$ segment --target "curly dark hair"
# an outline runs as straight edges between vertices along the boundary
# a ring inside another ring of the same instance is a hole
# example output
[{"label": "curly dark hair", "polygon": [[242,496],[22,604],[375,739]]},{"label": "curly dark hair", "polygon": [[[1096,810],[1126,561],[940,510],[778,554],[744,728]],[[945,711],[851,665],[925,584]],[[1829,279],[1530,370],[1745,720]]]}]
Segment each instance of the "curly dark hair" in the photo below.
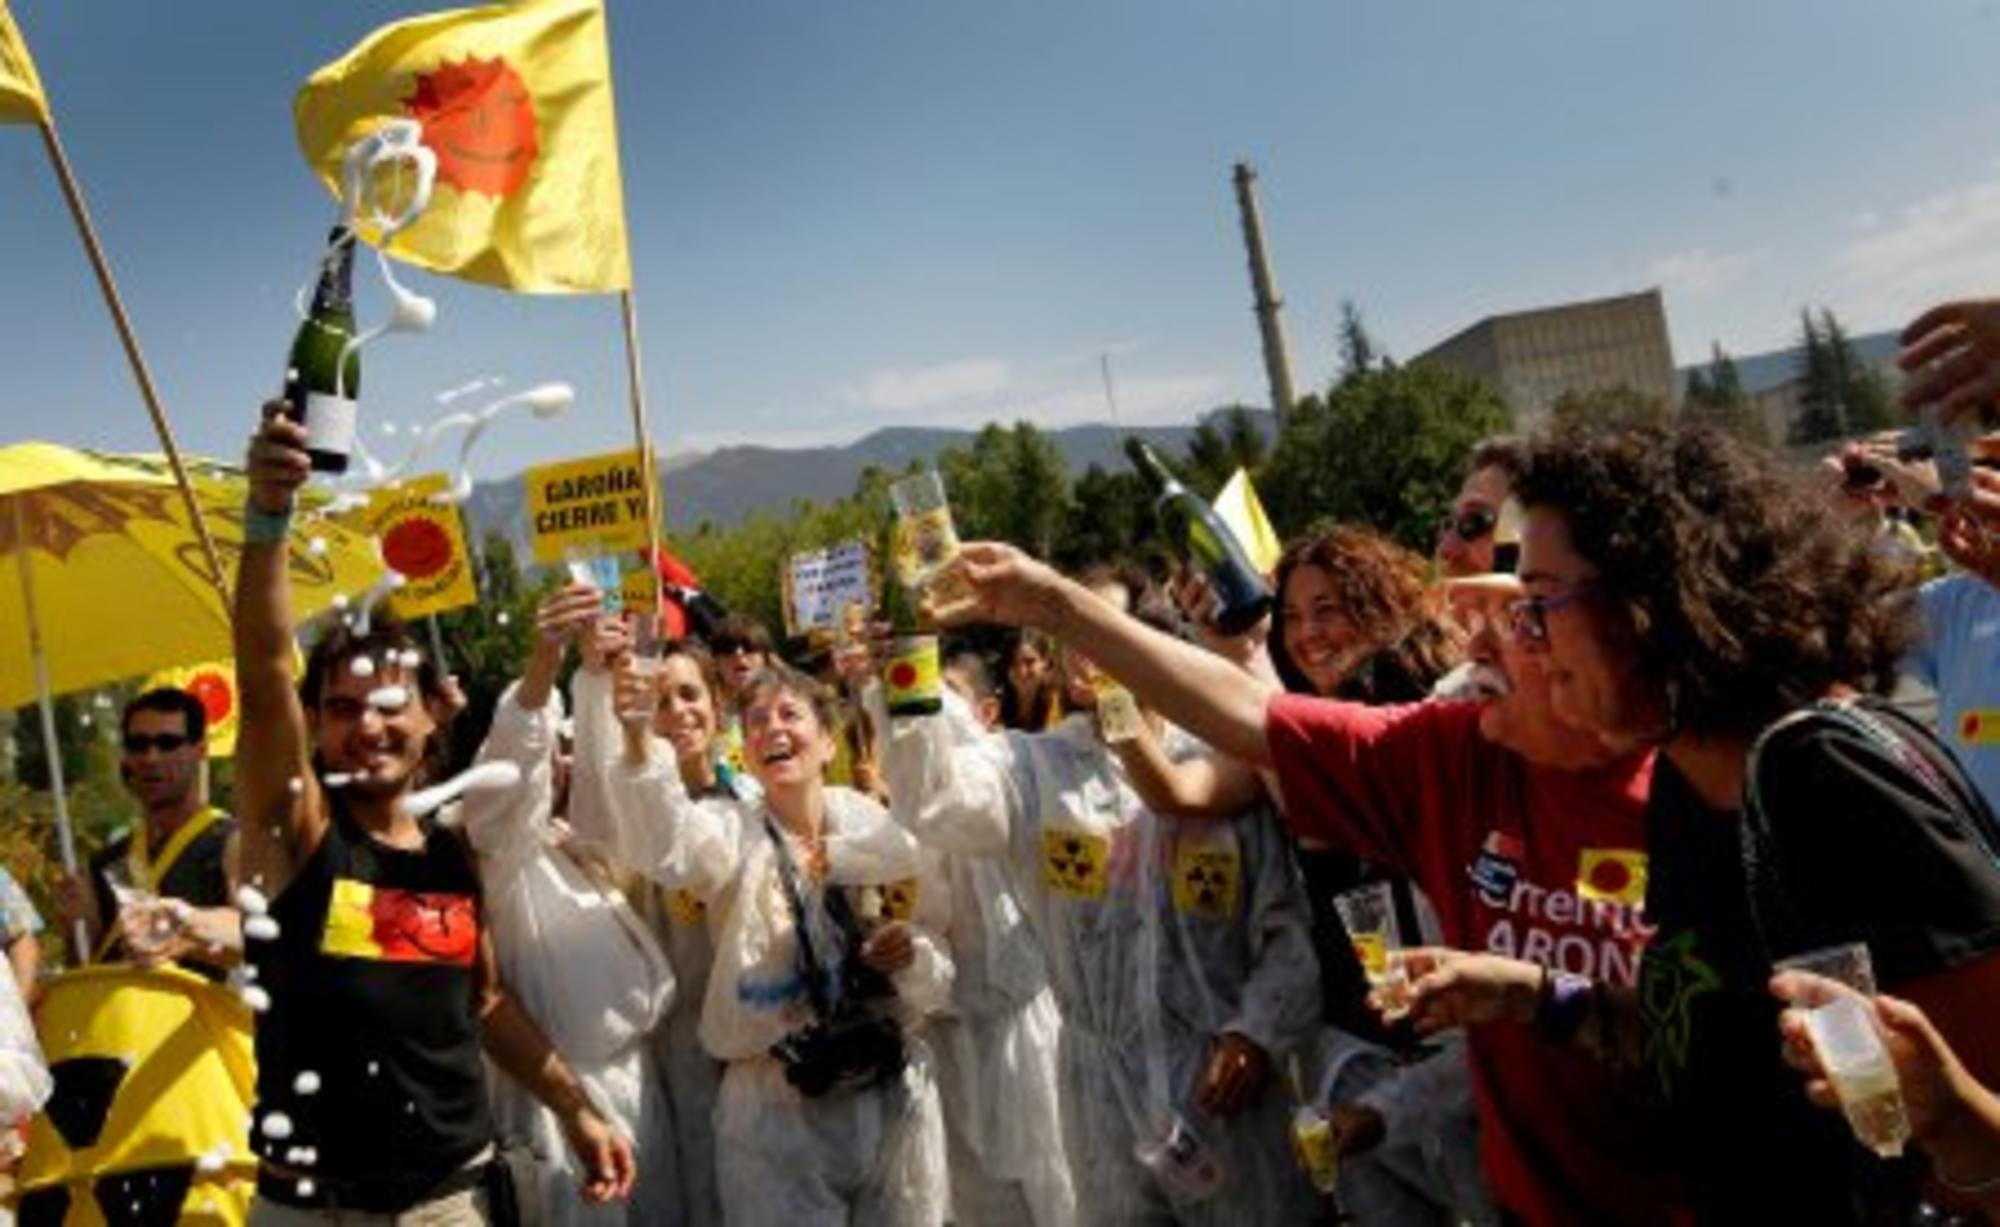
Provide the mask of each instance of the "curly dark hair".
[{"label": "curly dark hair", "polygon": [[1601,591],[1625,611],[1637,640],[1642,675],[1665,695],[1673,727],[1701,734],[1749,733],[1843,685],[1878,694],[1888,690],[1915,631],[1910,589],[1861,535],[1827,512],[1768,452],[1702,426],[1647,426],[1542,435],[1535,440],[1516,489],[1523,506],[1562,513],[1575,551],[1596,566]]},{"label": "curly dark hair", "polygon": [[1326,572],[1344,605],[1343,613],[1369,651],[1342,682],[1334,697],[1377,703],[1415,701],[1427,695],[1434,682],[1460,660],[1459,645],[1442,620],[1439,602],[1428,586],[1428,563],[1421,557],[1370,529],[1335,523],[1289,543],[1274,570],[1277,596],[1267,648],[1281,680],[1290,692],[1313,693],[1313,686],[1284,647],[1285,621],[1283,594],[1297,568],[1310,565]]}]

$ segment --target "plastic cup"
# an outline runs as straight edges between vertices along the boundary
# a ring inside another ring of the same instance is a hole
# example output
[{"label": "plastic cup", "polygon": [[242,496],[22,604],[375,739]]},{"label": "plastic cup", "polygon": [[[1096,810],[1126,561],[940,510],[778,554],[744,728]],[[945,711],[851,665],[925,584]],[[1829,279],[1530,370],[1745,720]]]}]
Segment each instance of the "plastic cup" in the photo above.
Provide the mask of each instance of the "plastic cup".
[{"label": "plastic cup", "polygon": [[1098,726],[1103,739],[1108,745],[1137,740],[1142,730],[1142,716],[1136,699],[1131,691],[1108,676],[1100,674],[1092,680]]},{"label": "plastic cup", "polygon": [[1134,1148],[1134,1157],[1153,1177],[1170,1200],[1184,1204],[1199,1203],[1213,1197],[1222,1187],[1224,1174],[1221,1164],[1199,1134],[1177,1113],[1173,1113],[1165,1128],[1152,1138],[1140,1141]]},{"label": "plastic cup", "polygon": [[595,587],[600,594],[603,614],[614,615],[623,612],[623,570],[619,558],[601,551],[582,547],[572,547],[565,551],[565,567],[572,582]]},{"label": "plastic cup", "polygon": [[1399,956],[1403,946],[1393,895],[1387,883],[1373,883],[1336,896],[1334,904],[1385,1018],[1395,1019],[1408,1011],[1408,978]]},{"label": "plastic cup", "polygon": [[1317,1191],[1323,1195],[1330,1195],[1338,1191],[1339,1157],[1329,1116],[1321,1107],[1302,1103],[1294,1112],[1291,1128],[1296,1157]]},{"label": "plastic cup", "polygon": [[1876,989],[1871,960],[1866,945],[1854,943],[1819,950],[1779,961],[1778,968],[1806,972],[1820,978],[1790,1003],[1803,1012],[1807,1032],[1858,1142],[1886,1158],[1899,1157],[1911,1136],[1898,1078],[1875,1021],[1871,998]]},{"label": "plastic cup", "polygon": [[933,470],[900,479],[888,488],[898,516],[893,563],[898,579],[913,591],[918,591],[953,561],[959,550],[959,541],[941,477]]}]

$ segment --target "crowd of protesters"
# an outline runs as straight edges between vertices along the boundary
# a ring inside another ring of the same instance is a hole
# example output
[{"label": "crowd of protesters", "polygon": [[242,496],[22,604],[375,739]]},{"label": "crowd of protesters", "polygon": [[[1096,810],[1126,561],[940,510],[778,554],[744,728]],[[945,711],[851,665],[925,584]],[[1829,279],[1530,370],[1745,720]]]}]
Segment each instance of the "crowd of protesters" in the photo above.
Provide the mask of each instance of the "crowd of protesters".
[{"label": "crowd of protesters", "polygon": [[[334,623],[298,642],[286,581],[286,524],[310,471],[301,429],[271,405],[253,439],[235,626],[241,707],[233,817],[208,803],[202,705],[176,690],[148,692],[123,714],[123,773],[142,818],[57,896],[97,957],[256,985],[255,1222],[876,1224],[1953,1222],[2000,1209],[2000,467],[1979,436],[2000,386],[2000,303],[1937,309],[1906,334],[1907,403],[1932,411],[1928,454],[1907,433],[1848,443],[1816,470],[1694,425],[1582,428],[1481,443],[1425,560],[1361,525],[1322,525],[1283,549],[1267,621],[1224,636],[1199,573],[1156,575],[1121,559],[1067,576],[1010,546],[971,542],[922,604],[947,639],[940,711],[892,715],[866,633],[796,668],[762,625],[733,614],[655,650],[586,583],[557,588],[541,604],[528,666],[500,699],[473,768],[442,789],[444,731],[463,705],[441,662],[393,623]],[[1814,1012],[1856,1000],[1893,1070],[1909,1146],[1885,1159],[1850,1128]],[[35,999],[41,918],[0,878],[11,996]],[[1360,889],[1384,897],[1403,938],[1387,981],[1335,904]],[[1865,944],[1875,983],[1849,988],[1785,961],[1844,943]],[[1105,696],[1127,691],[1140,709],[1130,729]]]}]

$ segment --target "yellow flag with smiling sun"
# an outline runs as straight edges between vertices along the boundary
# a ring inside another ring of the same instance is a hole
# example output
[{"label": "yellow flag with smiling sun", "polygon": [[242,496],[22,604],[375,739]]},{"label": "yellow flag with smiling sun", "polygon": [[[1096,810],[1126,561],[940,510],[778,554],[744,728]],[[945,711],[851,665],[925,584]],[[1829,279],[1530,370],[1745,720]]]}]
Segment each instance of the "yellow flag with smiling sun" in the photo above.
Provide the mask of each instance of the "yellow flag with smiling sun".
[{"label": "yellow flag with smiling sun", "polygon": [[[628,289],[631,283],[605,20],[601,0],[523,0],[420,16],[384,26],[309,78],[295,99],[294,118],[301,149],[313,170],[337,197],[341,192],[344,154],[355,141],[373,135],[385,121],[414,119],[422,125],[421,142],[436,155],[436,185],[428,210],[387,242],[390,256],[428,269],[503,288],[530,293],[597,293]],[[357,229],[373,243],[380,237],[364,216]]]},{"label": "yellow flag with smiling sun", "polygon": [[0,123],[41,123],[49,119],[46,97],[31,57],[5,0],[0,0]]}]

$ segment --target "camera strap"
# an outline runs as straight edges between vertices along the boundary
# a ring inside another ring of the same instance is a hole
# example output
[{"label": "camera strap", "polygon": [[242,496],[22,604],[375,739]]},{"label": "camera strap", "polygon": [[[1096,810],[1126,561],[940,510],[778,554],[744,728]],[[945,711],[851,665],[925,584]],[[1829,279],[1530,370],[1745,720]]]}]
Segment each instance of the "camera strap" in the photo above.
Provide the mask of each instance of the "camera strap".
[{"label": "camera strap", "polygon": [[807,997],[816,1018],[823,1023],[831,1018],[834,1004],[829,1000],[826,973],[813,943],[810,913],[805,901],[802,880],[786,840],[767,813],[763,819],[766,832],[773,845],[779,874],[794,921],[795,933],[804,967]]}]

